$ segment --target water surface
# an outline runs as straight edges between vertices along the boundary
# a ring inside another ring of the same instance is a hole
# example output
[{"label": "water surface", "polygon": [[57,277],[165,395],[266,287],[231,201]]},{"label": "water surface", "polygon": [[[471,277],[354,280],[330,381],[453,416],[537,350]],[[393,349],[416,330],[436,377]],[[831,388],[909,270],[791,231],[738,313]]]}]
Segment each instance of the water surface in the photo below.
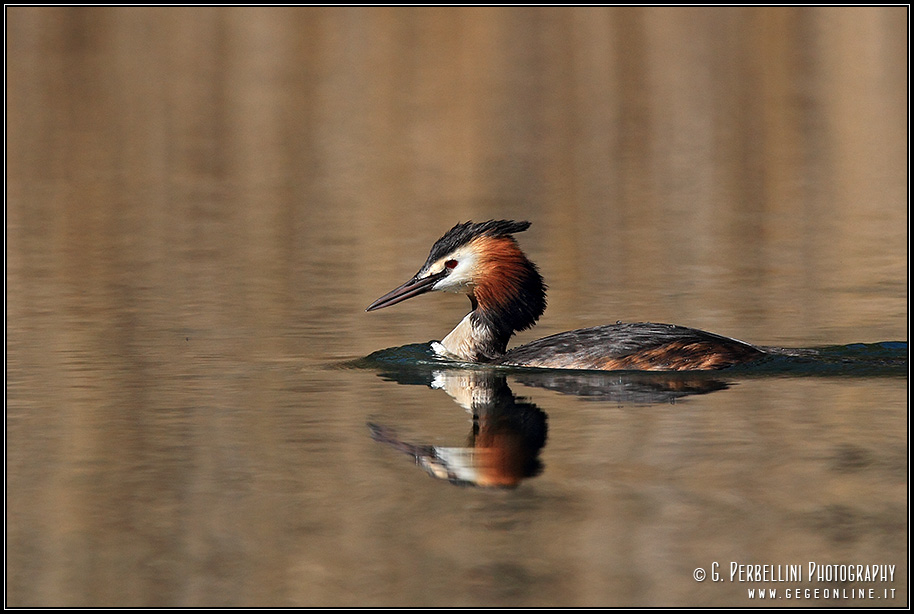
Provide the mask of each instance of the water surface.
[{"label": "water surface", "polygon": [[[810,581],[789,588],[873,588],[880,595],[779,600],[776,605],[907,605],[907,13],[905,8],[366,9],[56,8],[10,7],[7,11],[7,604],[13,606],[353,606],[754,605],[747,592],[761,583],[694,581],[693,570],[714,564],[895,564],[895,580],[868,584]],[[465,297],[429,295],[368,315],[365,306],[416,272],[433,241],[458,221],[529,218],[533,227],[517,238],[551,285],[547,314],[518,343],[565,330],[621,320],[671,322],[771,346],[839,348],[823,372],[802,367],[694,376],[539,374],[442,367],[413,355],[395,364],[351,364],[376,351],[441,339],[468,310]],[[414,461],[429,449],[499,474],[500,483],[473,487],[473,474]],[[476,421],[458,391],[479,390]],[[889,351],[888,369],[867,353]]]}]

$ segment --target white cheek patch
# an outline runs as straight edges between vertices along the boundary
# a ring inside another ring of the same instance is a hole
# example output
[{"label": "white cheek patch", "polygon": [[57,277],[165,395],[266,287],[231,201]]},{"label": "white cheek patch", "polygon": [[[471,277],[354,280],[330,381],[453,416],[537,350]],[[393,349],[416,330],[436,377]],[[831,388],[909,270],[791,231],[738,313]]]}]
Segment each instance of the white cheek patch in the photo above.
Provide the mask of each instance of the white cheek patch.
[{"label": "white cheek patch", "polygon": [[462,293],[467,291],[473,284],[473,277],[476,261],[475,254],[469,251],[458,250],[435,263],[430,270],[433,272],[439,272],[445,269],[445,263],[452,260],[458,263],[450,272],[447,276],[434,285],[434,290],[439,291]]}]

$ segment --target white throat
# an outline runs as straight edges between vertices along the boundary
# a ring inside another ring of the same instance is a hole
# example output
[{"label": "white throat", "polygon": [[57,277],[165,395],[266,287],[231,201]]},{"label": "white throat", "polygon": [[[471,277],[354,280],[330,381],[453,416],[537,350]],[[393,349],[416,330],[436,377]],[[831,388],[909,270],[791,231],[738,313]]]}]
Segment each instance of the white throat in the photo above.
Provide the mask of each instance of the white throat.
[{"label": "white throat", "polygon": [[477,354],[476,350],[486,332],[473,323],[472,312],[465,316],[457,326],[440,342],[433,342],[433,348],[440,356],[471,362],[477,362]]}]

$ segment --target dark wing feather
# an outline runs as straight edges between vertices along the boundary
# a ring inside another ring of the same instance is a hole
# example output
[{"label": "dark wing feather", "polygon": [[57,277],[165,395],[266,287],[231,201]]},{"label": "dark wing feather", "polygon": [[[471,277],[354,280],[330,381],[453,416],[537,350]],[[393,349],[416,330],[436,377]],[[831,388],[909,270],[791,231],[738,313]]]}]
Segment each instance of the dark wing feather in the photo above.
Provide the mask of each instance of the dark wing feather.
[{"label": "dark wing feather", "polygon": [[744,342],[699,330],[673,325],[650,323],[621,323],[565,332],[547,337],[513,349],[495,361],[497,364],[551,368],[615,370],[674,370],[717,369],[735,365],[763,356],[763,351]]}]

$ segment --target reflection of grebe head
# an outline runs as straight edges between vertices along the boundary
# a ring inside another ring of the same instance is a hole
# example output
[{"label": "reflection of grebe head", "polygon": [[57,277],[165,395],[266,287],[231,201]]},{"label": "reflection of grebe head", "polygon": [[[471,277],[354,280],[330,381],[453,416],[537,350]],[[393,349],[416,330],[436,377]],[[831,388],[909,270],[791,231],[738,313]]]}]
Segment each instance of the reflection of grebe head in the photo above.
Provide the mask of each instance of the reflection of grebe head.
[{"label": "reflection of grebe head", "polygon": [[515,488],[523,479],[540,474],[543,466],[539,456],[547,437],[547,415],[533,403],[514,395],[507,383],[505,375],[496,370],[462,369],[443,369],[433,372],[430,386],[444,391],[473,416],[473,426],[466,445],[459,447],[446,447],[435,445],[412,444],[400,440],[392,429],[375,424],[370,425],[373,438],[413,456],[417,464],[434,477],[462,485],[473,485],[492,488]]},{"label": "reflection of grebe head", "polygon": [[545,285],[536,267],[521,251],[512,235],[527,229],[531,223],[526,221],[491,220],[483,223],[466,222],[453,227],[433,245],[426,263],[412,279],[372,303],[367,310],[371,311],[393,305],[412,297],[431,291],[441,291],[467,294],[483,326],[490,327],[501,336],[507,334],[506,340],[513,332],[531,327],[546,308]]}]

